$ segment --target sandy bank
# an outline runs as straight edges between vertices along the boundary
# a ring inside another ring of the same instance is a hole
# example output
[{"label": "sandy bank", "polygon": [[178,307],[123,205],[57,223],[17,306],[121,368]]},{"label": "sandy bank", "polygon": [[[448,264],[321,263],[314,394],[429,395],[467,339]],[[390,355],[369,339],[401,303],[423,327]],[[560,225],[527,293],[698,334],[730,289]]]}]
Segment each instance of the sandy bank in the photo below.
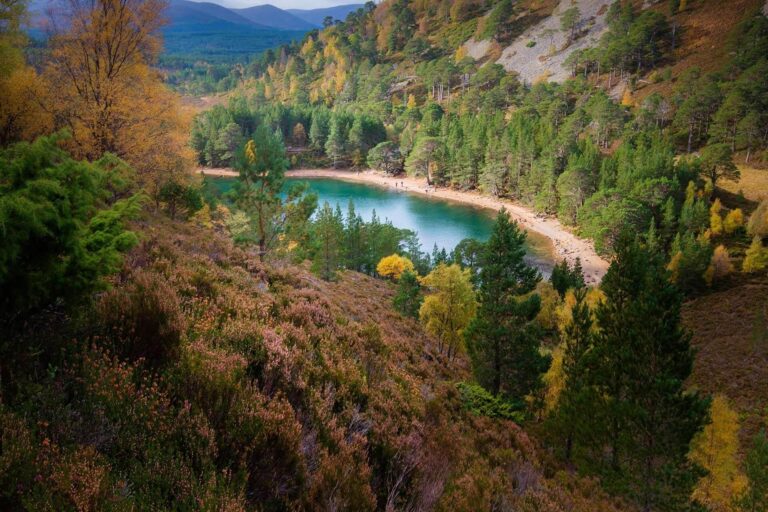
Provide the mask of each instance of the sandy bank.
[{"label": "sandy bank", "polygon": [[[525,229],[539,233],[552,241],[557,259],[565,258],[572,263],[579,256],[588,282],[593,283],[600,281],[608,268],[608,262],[597,254],[592,243],[577,236],[555,218],[543,216],[525,207],[510,201],[500,199],[474,192],[467,192],[444,188],[428,187],[424,178],[402,177],[392,177],[370,170],[359,172],[330,169],[306,169],[287,171],[287,176],[297,178],[316,178],[325,177],[375,185],[441,199],[460,202],[474,206],[496,210],[505,207],[513,218],[517,220]],[[198,169],[206,175],[224,177],[237,177],[237,172],[227,169]]]}]

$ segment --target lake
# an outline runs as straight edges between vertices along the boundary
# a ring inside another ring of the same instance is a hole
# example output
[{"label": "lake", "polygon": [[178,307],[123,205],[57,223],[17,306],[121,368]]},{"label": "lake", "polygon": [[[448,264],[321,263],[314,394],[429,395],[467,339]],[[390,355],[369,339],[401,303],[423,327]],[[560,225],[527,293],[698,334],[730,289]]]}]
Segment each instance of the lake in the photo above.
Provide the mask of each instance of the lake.
[{"label": "lake", "polygon": [[[460,203],[397,191],[389,188],[328,178],[287,179],[287,181],[306,181],[317,195],[319,205],[326,201],[334,207],[339,203],[345,215],[349,201],[353,201],[357,212],[368,222],[374,210],[381,220],[389,220],[397,227],[412,230],[417,234],[424,250],[431,253],[434,244],[450,252],[462,239],[469,238],[485,241],[489,237],[496,212]],[[552,241],[541,235],[529,231],[528,238],[528,260],[546,275],[550,273],[553,263]],[[221,193],[228,190],[233,182],[233,178],[208,178]]]}]

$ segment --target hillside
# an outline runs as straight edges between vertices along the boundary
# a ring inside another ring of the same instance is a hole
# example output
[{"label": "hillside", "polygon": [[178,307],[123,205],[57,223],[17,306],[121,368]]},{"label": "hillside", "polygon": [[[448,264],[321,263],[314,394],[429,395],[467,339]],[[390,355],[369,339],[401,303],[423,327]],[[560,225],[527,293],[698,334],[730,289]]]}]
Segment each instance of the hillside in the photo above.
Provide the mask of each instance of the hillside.
[{"label": "hillside", "polygon": [[[164,0],[61,1],[62,25],[34,44],[24,37],[25,5],[12,0],[0,7],[0,510],[18,511],[449,512],[762,512],[768,509],[768,180],[768,20],[757,1],[385,0],[356,8],[340,21],[324,15],[322,26],[270,7],[234,10],[176,0],[168,8]],[[561,242],[545,276],[531,262],[530,228]],[[497,210],[493,218],[442,201],[460,199]],[[429,214],[402,225],[396,213],[413,208]],[[230,181],[213,183],[200,168],[221,168]],[[326,192],[296,177],[328,176]],[[184,105],[178,91],[201,95]],[[334,183],[355,174],[359,185]],[[383,194],[398,201],[370,202]]]},{"label": "hillside", "polygon": [[344,21],[347,18],[348,14],[364,7],[364,4],[346,4],[326,8],[304,9],[286,9],[286,11],[307,22],[319,27],[323,26],[324,20],[328,17]]},{"label": "hillside", "polygon": [[688,303],[684,310],[684,316],[693,333],[693,344],[697,351],[697,355],[691,382],[695,387],[712,394],[721,393],[727,396],[735,406],[741,417],[744,427],[741,431],[743,446],[748,446],[748,441],[761,428],[768,403],[768,389],[765,384],[768,380],[768,280],[765,276],[748,278],[739,278],[728,286]]},{"label": "hillside", "polygon": [[287,11],[278,8],[269,4],[264,5],[258,5],[241,9],[233,9],[234,12],[239,14],[257,24],[264,23],[273,28],[285,30],[302,30],[307,31],[318,27],[318,25],[310,22]]}]

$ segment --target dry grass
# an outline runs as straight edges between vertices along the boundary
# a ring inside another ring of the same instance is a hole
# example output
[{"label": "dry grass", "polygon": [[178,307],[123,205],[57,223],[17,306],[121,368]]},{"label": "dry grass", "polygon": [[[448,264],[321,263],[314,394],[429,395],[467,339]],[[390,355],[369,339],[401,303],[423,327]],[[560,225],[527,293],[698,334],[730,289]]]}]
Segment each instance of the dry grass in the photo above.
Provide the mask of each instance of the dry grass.
[{"label": "dry grass", "polygon": [[[733,31],[741,21],[759,10],[763,4],[763,0],[732,0],[727,2],[721,1],[706,1],[688,2],[689,6],[687,10],[676,15],[672,20],[678,24],[679,47],[675,51],[674,62],[671,66],[673,80],[640,87],[635,94],[635,99],[639,103],[650,94],[656,92],[668,97],[674,87],[675,80],[686,70],[692,67],[699,67],[705,72],[711,72],[720,69],[728,59],[729,47],[727,43]],[[657,4],[651,8],[669,16],[669,2],[665,1]]]},{"label": "dry grass", "polygon": [[726,191],[735,194],[741,194],[747,199],[756,203],[768,198],[768,169],[759,169],[743,165],[738,165],[742,176],[738,182],[722,181],[719,186]]},{"label": "dry grass", "polygon": [[697,352],[690,384],[696,388],[709,394],[720,393],[728,397],[742,417],[742,446],[746,446],[748,441],[758,430],[768,405],[768,326],[768,279],[765,275],[756,277],[738,275],[733,278],[740,280],[735,286],[696,299],[686,304],[683,313],[685,323],[693,332],[693,344]]}]

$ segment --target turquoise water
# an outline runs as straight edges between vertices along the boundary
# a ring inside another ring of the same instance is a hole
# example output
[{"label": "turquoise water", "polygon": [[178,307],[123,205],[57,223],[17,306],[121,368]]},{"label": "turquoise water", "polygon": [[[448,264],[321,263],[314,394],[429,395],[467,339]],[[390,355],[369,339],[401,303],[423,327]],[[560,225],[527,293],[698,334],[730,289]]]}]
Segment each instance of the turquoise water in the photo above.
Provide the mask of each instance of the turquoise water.
[{"label": "turquoise water", "polygon": [[[397,227],[409,229],[417,233],[423,249],[430,253],[435,244],[440,248],[444,248],[450,252],[464,238],[474,238],[483,242],[489,237],[496,212],[446,200],[401,192],[388,188],[327,178],[312,178],[299,180],[308,182],[311,190],[317,193],[320,206],[325,200],[333,206],[339,204],[345,214],[350,200],[354,202],[356,211],[368,222],[374,209],[381,220],[388,219]],[[529,261],[548,274],[552,266],[552,251],[550,241],[545,237],[529,232],[528,239]],[[218,190],[225,191],[230,188],[233,179],[217,178],[211,180]]]}]

